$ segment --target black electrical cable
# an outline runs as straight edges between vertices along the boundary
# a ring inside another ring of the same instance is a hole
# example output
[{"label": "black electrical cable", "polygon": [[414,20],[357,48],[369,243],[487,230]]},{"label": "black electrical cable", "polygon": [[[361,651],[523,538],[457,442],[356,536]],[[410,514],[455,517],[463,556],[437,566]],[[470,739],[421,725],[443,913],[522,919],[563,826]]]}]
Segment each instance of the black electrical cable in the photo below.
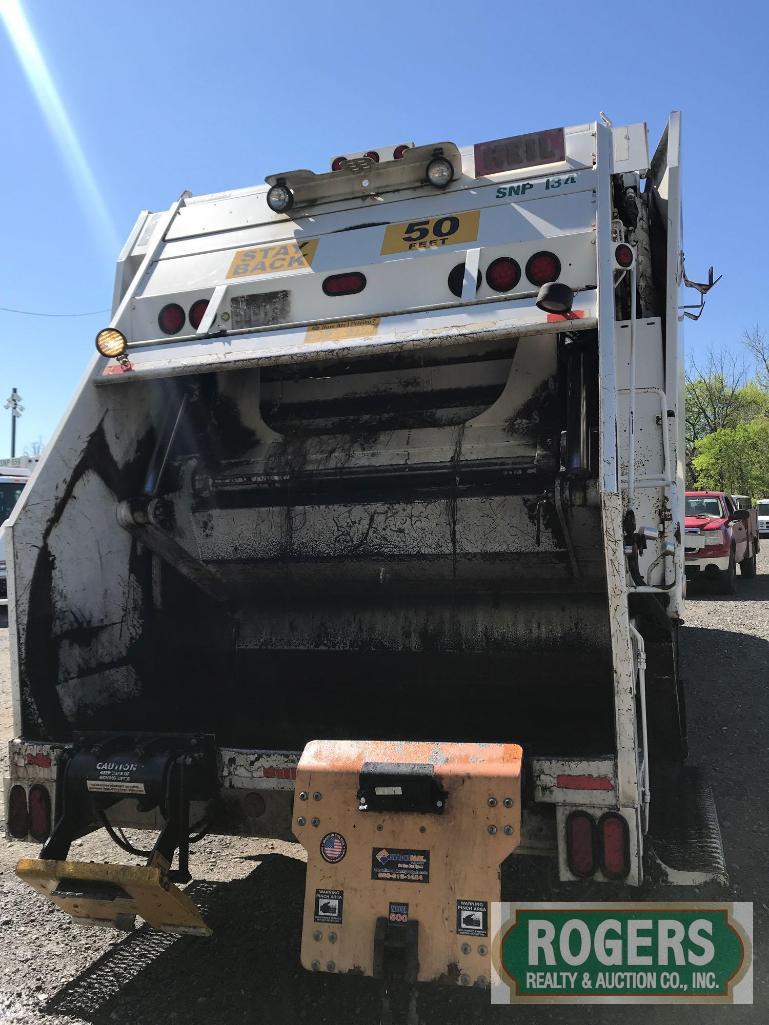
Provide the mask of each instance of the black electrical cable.
[{"label": "black electrical cable", "polygon": [[122,829],[117,829],[111,825],[104,811],[100,811],[100,815],[102,823],[108,834],[115,844],[127,853],[131,854],[138,857],[151,857],[153,850],[145,850],[135,847],[125,836]]},{"label": "black electrical cable", "polygon": [[78,313],[51,313],[11,308],[0,306],[0,311],[13,314],[37,317],[54,318],[77,318],[108,314],[110,310],[103,310]]},{"label": "black electrical cable", "polygon": [[[100,815],[103,826],[114,843],[127,853],[140,857],[150,857],[154,850],[144,850],[136,847],[129,841],[120,827],[113,827],[107,817],[105,812],[101,810]],[[209,820],[201,820],[190,828],[200,830],[196,833],[190,832],[188,839],[188,843],[196,843],[203,839],[209,832],[210,824]]]}]

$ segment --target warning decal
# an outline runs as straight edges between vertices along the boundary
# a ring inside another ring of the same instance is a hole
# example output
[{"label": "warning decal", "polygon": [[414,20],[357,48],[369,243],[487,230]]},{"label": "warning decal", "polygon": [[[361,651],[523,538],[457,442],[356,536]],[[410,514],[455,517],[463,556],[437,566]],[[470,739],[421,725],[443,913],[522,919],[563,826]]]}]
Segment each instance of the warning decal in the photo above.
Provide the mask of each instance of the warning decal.
[{"label": "warning decal", "polygon": [[390,902],[388,919],[390,923],[398,925],[404,925],[408,923],[408,915],[409,907],[408,903]]},{"label": "warning decal", "polygon": [[341,924],[343,920],[343,890],[315,889],[315,899],[314,922],[319,923]]},{"label": "warning decal", "polygon": [[265,274],[280,273],[306,269],[310,267],[317,251],[318,239],[309,239],[299,243],[292,241],[266,246],[261,246],[236,251],[226,276],[228,279],[257,276]]},{"label": "warning decal", "polygon": [[475,241],[478,235],[480,216],[480,209],[434,218],[427,218],[399,224],[391,224],[386,228],[381,249],[381,256],[402,252],[438,248],[450,245]]},{"label": "warning decal", "polygon": [[341,341],[356,338],[363,338],[373,336],[378,332],[380,317],[372,317],[363,319],[336,321],[332,323],[324,323],[312,325],[308,327],[305,338],[306,343],[316,343],[330,341]]},{"label": "warning decal", "polygon": [[372,880],[396,881],[425,883],[429,883],[429,872],[430,852],[426,850],[398,849],[387,848],[372,848]]},{"label": "warning decal", "polygon": [[488,933],[488,903],[484,901],[464,900],[457,900],[457,920],[456,931],[458,935],[486,937]]}]

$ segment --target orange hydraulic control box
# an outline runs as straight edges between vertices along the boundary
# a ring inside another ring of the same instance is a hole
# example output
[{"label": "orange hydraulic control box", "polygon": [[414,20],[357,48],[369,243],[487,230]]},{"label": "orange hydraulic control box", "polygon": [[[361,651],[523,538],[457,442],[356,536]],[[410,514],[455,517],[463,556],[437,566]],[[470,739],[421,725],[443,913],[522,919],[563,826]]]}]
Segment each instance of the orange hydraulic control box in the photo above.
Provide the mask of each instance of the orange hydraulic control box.
[{"label": "orange hydraulic control box", "polygon": [[308,855],[301,963],[311,971],[356,972],[379,978],[483,985],[489,983],[489,902],[500,899],[500,865],[520,843],[522,749],[516,744],[489,744],[376,741],[313,741],[306,746],[297,769],[293,829]]}]

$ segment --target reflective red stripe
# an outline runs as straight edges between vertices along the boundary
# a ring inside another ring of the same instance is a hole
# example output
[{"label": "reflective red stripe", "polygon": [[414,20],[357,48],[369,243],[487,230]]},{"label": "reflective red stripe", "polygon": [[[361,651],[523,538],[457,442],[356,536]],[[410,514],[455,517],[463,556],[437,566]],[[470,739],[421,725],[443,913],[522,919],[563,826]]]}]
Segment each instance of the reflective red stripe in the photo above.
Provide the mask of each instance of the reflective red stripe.
[{"label": "reflective red stripe", "polygon": [[586,311],[582,310],[573,310],[565,314],[559,313],[551,313],[547,314],[547,322],[550,323],[568,320],[583,319],[586,315]]},{"label": "reflective red stripe", "polygon": [[556,777],[556,786],[563,789],[582,790],[590,790],[609,791],[614,789],[613,781],[609,777],[586,775],[560,774]]}]

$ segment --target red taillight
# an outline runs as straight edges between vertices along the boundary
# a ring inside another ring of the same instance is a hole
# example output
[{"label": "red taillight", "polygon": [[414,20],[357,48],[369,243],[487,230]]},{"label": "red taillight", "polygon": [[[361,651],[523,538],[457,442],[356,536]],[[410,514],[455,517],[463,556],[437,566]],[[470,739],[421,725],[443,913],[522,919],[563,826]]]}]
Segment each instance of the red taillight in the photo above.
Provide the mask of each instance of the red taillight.
[{"label": "red taillight", "polygon": [[349,272],[351,273],[339,274],[330,276],[324,279],[322,286],[324,293],[329,296],[335,296],[356,294],[362,291],[366,286],[366,278],[364,274],[360,272]]},{"label": "red taillight", "polygon": [[521,270],[519,264],[510,257],[500,257],[492,262],[486,270],[486,281],[491,288],[499,292],[506,292],[512,290],[519,283],[521,276]]},{"label": "red taillight", "polygon": [[12,837],[19,839],[26,839],[29,831],[29,826],[26,791],[24,787],[18,784],[11,787],[9,794],[7,816],[7,828]]},{"label": "red taillight", "polygon": [[367,151],[364,155],[368,158],[372,160],[373,162],[378,163],[380,159],[379,153],[376,151]]},{"label": "red taillight", "polygon": [[616,246],[615,251],[615,260],[619,267],[627,269],[632,265],[634,257],[632,248],[626,244],[623,243]]},{"label": "red taillight", "polygon": [[[448,275],[448,285],[449,289],[456,297],[461,299],[463,291],[465,271],[465,264],[463,263],[455,266]],[[477,275],[476,284],[476,291],[481,286],[482,278],[480,270]]]},{"label": "red taillight", "polygon": [[559,277],[561,270],[560,260],[555,254],[545,251],[541,251],[530,257],[526,265],[525,273],[529,281],[536,286],[540,286],[546,283],[554,281]]},{"label": "red taillight", "polygon": [[347,162],[347,158],[343,156],[339,156],[333,159],[331,166],[332,171],[338,171],[342,169],[346,166]]},{"label": "red taillight", "polygon": [[209,305],[209,300],[202,299],[197,301],[190,307],[189,314],[189,320],[193,329],[197,330]]},{"label": "red taillight", "polygon": [[46,787],[38,784],[32,786],[29,792],[29,833],[37,842],[42,842],[47,839],[51,831],[51,804],[49,792]]},{"label": "red taillight", "polygon": [[590,877],[596,870],[596,838],[595,823],[593,819],[588,813],[581,811],[574,811],[568,817],[566,823],[567,863],[572,874],[580,878]]},{"label": "red taillight", "polygon": [[405,154],[410,148],[407,144],[401,144],[394,149],[393,154],[393,159],[402,159]]},{"label": "red taillight", "polygon": [[601,818],[598,825],[601,849],[601,870],[606,877],[613,880],[620,880],[626,878],[630,871],[630,846],[629,827],[624,817],[616,813],[606,813]]},{"label": "red taillight", "polygon": [[182,307],[174,302],[163,307],[158,316],[158,323],[160,328],[164,333],[169,335],[178,333],[183,327],[185,322],[185,313]]}]

